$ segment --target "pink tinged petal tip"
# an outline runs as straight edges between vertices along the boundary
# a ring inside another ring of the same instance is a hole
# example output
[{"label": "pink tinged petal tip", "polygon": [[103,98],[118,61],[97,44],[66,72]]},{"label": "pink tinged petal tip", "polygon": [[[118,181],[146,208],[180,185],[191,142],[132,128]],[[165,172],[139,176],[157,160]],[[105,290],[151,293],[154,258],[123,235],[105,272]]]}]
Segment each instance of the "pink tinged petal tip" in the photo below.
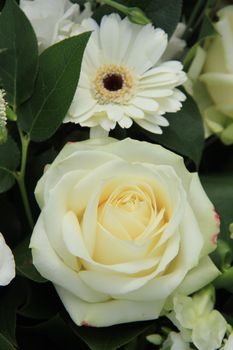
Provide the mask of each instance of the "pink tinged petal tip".
[{"label": "pink tinged petal tip", "polygon": [[96,327],[92,325],[91,325],[85,320],[81,322],[81,326],[88,327]]},{"label": "pink tinged petal tip", "polygon": [[213,208],[214,215],[216,223],[219,228],[220,225],[220,217],[215,208]]},{"label": "pink tinged petal tip", "polygon": [[219,233],[214,233],[211,237],[211,242],[215,245],[217,245],[218,237]]}]

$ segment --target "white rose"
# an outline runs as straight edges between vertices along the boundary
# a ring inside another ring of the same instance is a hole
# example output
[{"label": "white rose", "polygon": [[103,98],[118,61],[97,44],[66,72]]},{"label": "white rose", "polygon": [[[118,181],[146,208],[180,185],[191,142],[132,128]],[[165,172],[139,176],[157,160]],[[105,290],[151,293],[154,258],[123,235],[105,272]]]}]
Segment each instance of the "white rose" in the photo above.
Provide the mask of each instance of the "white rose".
[{"label": "white rose", "polygon": [[[218,13],[219,20],[214,25],[217,32],[213,39],[205,41],[204,48],[198,48],[194,59],[188,73],[190,87],[186,82],[186,88],[193,96],[197,102],[204,119],[207,137],[213,133],[217,134],[224,144],[233,144],[233,105],[232,101],[233,87],[233,4],[220,10]],[[194,85],[190,84],[190,80]]]},{"label": "white rose", "polygon": [[132,321],[154,319],[159,316],[166,300],[176,289],[191,293],[213,280],[219,273],[207,255],[216,248],[216,234],[219,230],[219,223],[216,219],[212,204],[204,192],[196,173],[192,174],[187,171],[181,157],[160,146],[129,139],[118,141],[107,138],[67,144],[39,181],[36,190],[36,197],[42,211],[33,232],[30,245],[32,249],[33,261],[39,272],[46,278],[52,281],[61,299],[74,322],[79,325],[104,326]]},{"label": "white rose", "polygon": [[66,38],[70,36],[71,31],[85,18],[90,17],[92,13],[89,2],[86,4],[84,11],[80,13],[80,8],[78,4],[73,4],[68,0],[20,0],[20,6],[30,21],[36,34],[38,41],[40,53],[41,52],[53,44]]},{"label": "white rose", "polygon": [[13,255],[10,249],[6,243],[2,234],[0,233],[0,282],[0,286],[4,286],[10,283],[11,281],[15,276],[15,264]]}]

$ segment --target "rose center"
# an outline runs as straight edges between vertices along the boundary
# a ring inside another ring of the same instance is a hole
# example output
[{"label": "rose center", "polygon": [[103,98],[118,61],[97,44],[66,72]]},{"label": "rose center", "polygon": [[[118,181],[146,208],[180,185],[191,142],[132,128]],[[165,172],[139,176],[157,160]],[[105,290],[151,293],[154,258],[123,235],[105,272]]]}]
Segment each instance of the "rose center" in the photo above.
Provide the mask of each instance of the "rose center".
[{"label": "rose center", "polygon": [[103,80],[103,84],[106,89],[110,91],[115,91],[120,90],[123,86],[123,79],[121,75],[119,74],[108,74]]}]

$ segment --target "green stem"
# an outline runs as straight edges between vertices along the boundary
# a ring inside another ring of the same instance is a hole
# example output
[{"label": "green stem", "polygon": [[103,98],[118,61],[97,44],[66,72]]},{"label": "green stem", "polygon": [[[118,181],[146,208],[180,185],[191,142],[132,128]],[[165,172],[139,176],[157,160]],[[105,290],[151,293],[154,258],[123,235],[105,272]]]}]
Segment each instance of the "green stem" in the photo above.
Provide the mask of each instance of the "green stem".
[{"label": "green stem", "polygon": [[186,40],[192,30],[192,27],[196,20],[197,20],[196,16],[197,17],[201,10],[204,5],[204,1],[202,0],[198,0],[196,4],[188,21],[186,27],[185,33],[183,34],[183,38]]},{"label": "green stem", "polygon": [[20,191],[25,210],[28,221],[31,229],[33,229],[34,224],[32,215],[28,199],[25,183],[26,162],[27,162],[28,147],[30,142],[30,138],[26,135],[23,135],[22,131],[19,128],[19,132],[21,140],[22,150],[21,165],[20,170],[17,174],[16,177]]},{"label": "green stem", "polygon": [[128,13],[128,8],[125,6],[121,4],[114,2],[116,1],[110,0],[100,0],[100,2],[110,6],[126,14]]}]

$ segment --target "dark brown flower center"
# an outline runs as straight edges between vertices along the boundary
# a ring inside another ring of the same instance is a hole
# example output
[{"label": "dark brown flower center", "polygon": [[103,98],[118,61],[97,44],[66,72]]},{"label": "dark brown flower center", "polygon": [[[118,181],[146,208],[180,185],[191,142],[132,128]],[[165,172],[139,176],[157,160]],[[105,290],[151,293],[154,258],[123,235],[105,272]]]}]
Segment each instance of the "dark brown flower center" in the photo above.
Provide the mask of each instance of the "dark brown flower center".
[{"label": "dark brown flower center", "polygon": [[108,74],[103,80],[103,84],[105,88],[106,89],[110,91],[116,91],[122,89],[123,85],[123,79],[121,75],[119,74]]}]

